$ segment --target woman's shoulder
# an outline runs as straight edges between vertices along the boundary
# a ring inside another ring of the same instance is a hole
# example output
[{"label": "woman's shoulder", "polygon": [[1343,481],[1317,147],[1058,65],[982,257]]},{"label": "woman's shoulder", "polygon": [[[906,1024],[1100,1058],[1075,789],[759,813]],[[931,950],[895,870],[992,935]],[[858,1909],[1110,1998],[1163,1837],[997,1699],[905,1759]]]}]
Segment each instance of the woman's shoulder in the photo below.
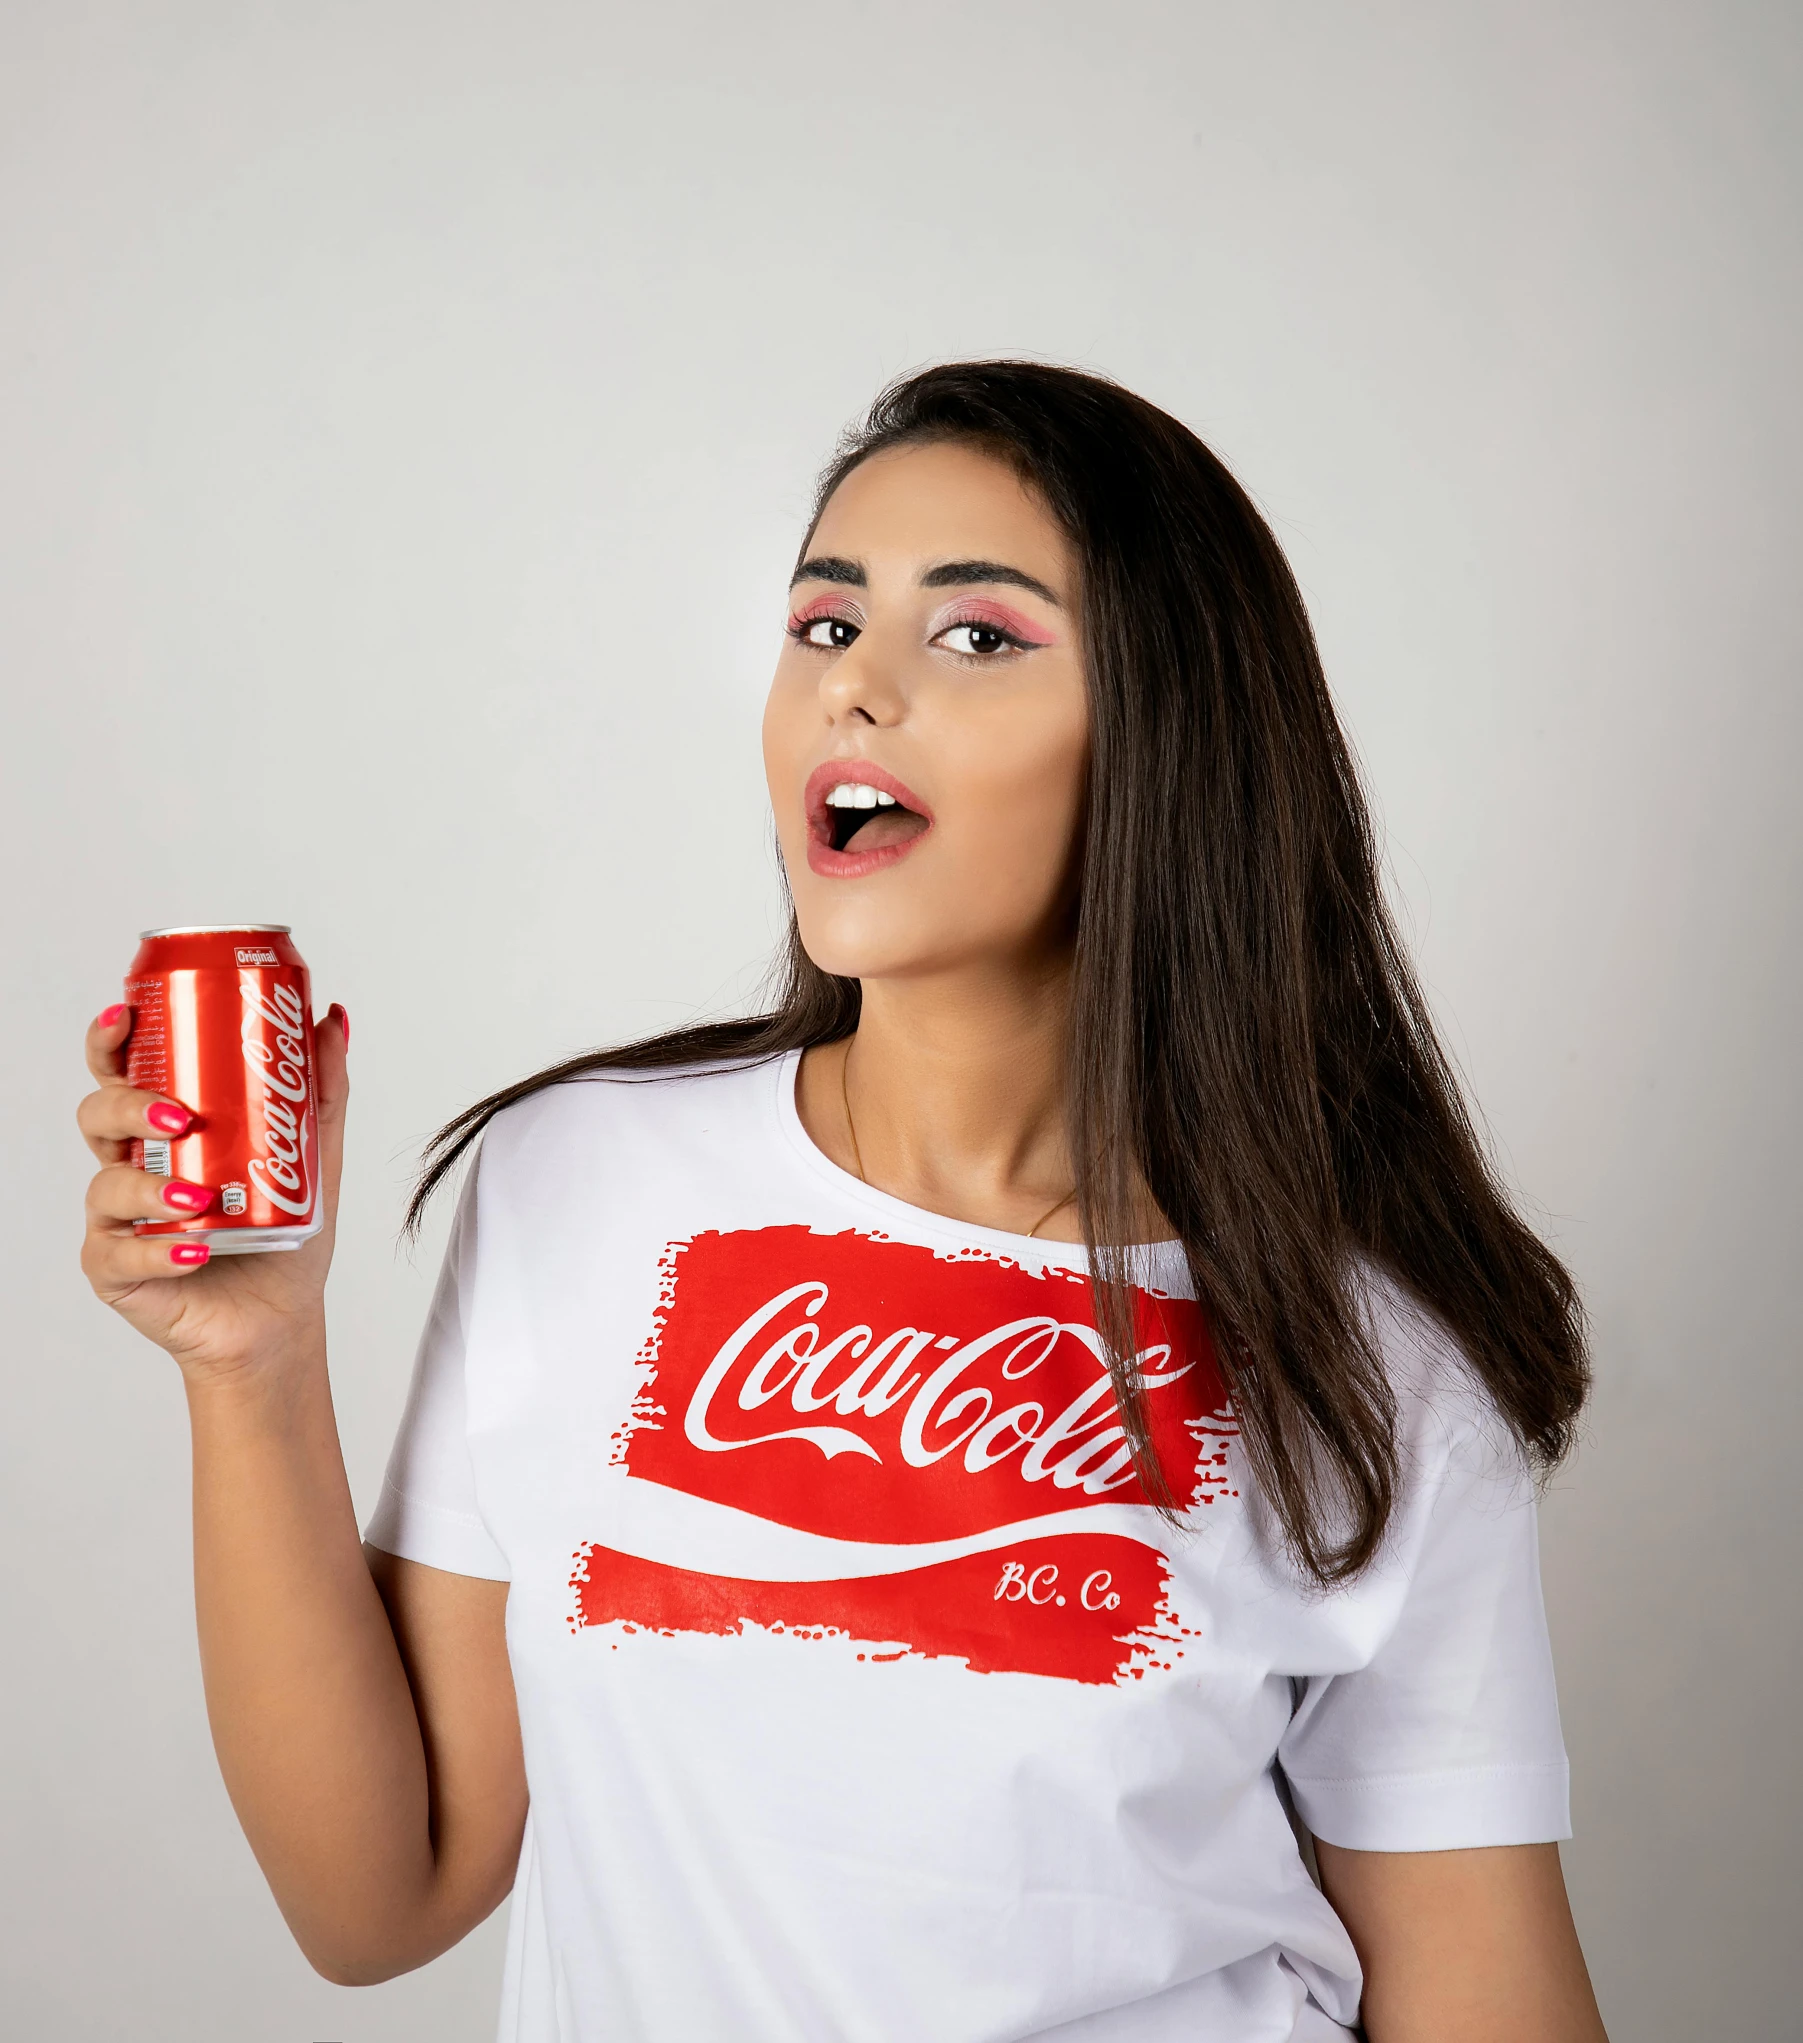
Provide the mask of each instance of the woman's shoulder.
[{"label": "woman's shoulder", "polygon": [[1460,1339],[1444,1318],[1399,1275],[1365,1255],[1355,1256],[1350,1281],[1365,1324],[1380,1355],[1396,1410],[1398,1439],[1407,1448],[1445,1451],[1457,1445],[1501,1466],[1514,1467],[1521,1459],[1520,1445]]},{"label": "woman's shoulder", "polygon": [[482,1168],[491,1179],[520,1165],[532,1169],[563,1151],[577,1149],[590,1159],[647,1142],[665,1147],[691,1140],[729,1141],[746,1136],[770,1111],[779,1060],[767,1056],[702,1063],[641,1068],[605,1068],[551,1081],[496,1112],[482,1133]]}]

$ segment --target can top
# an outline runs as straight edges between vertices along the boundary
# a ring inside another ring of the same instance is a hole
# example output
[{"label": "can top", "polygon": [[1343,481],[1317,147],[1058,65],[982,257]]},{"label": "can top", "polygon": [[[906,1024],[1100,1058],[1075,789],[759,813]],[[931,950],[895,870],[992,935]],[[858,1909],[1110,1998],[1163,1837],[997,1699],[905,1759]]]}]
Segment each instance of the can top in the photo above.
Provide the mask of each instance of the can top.
[{"label": "can top", "polygon": [[150,929],[140,932],[140,942],[168,936],[237,933],[274,934],[291,934],[291,925],[236,922],[222,925],[178,925]]}]

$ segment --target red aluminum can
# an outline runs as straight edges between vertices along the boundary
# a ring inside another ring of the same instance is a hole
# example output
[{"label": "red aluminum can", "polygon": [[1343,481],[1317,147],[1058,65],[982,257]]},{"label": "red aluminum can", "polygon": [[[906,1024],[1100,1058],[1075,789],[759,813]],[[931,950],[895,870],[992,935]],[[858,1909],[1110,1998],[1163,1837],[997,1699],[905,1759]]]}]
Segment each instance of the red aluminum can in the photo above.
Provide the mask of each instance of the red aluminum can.
[{"label": "red aluminum can", "polygon": [[316,1069],[309,974],[284,925],[181,926],[144,932],[124,989],[133,1016],[126,1075],[129,1085],[169,1096],[196,1116],[180,1136],[132,1142],[131,1161],[143,1169],[208,1186],[216,1195],[212,1209],[191,1218],[136,1222],[139,1235],[184,1237],[208,1243],[214,1254],[296,1249],[322,1227]]}]

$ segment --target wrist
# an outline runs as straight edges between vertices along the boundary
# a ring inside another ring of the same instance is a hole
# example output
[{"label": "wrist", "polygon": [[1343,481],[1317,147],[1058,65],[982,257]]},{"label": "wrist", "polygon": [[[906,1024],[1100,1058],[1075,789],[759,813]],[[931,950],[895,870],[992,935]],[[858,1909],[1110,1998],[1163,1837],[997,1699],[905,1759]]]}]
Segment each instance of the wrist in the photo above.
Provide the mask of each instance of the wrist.
[{"label": "wrist", "polygon": [[266,1333],[253,1345],[240,1350],[212,1350],[199,1354],[175,1356],[191,1409],[241,1405],[250,1407],[283,1403],[301,1386],[326,1379],[326,1345],[323,1315],[307,1314]]}]

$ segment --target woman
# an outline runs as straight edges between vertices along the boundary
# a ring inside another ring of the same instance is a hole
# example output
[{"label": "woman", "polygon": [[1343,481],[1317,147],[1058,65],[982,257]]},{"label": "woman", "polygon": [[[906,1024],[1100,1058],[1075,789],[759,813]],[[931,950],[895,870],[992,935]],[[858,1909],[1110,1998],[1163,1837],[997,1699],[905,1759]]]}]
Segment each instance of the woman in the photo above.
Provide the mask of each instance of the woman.
[{"label": "woman", "polygon": [[[376,1981],[431,1959],[513,1892],[505,2038],[1322,2039],[1362,2024],[1375,2043],[1588,2043],[1602,2034],[1558,1872],[1567,1789],[1538,1583],[1531,1478],[1565,1450],[1587,1375],[1569,1279],[1513,1213],[1481,1155],[1382,907],[1369,828],[1295,585],[1267,528],[1208,450],[1166,415],[1105,381],[1042,366],[982,362],[928,371],[887,391],[823,480],[765,721],[766,768],[796,919],[772,1012],[573,1061],[485,1100],[437,1137],[420,1197],[480,1138],[381,1504],[360,1546],[330,1410],[320,1304],[331,1244],[184,1273],[129,1223],[161,1210],[157,1184],[115,1160],[157,1101],[122,1084],[123,1020],[95,1024],[82,1126],[100,1157],[84,1264],[98,1292],[180,1361],[193,1413],[198,1622],[217,1749],[243,1825],[303,1950],[330,1979]],[[343,1015],[319,1029],[322,1127],[334,1176],[346,1094]]]}]

